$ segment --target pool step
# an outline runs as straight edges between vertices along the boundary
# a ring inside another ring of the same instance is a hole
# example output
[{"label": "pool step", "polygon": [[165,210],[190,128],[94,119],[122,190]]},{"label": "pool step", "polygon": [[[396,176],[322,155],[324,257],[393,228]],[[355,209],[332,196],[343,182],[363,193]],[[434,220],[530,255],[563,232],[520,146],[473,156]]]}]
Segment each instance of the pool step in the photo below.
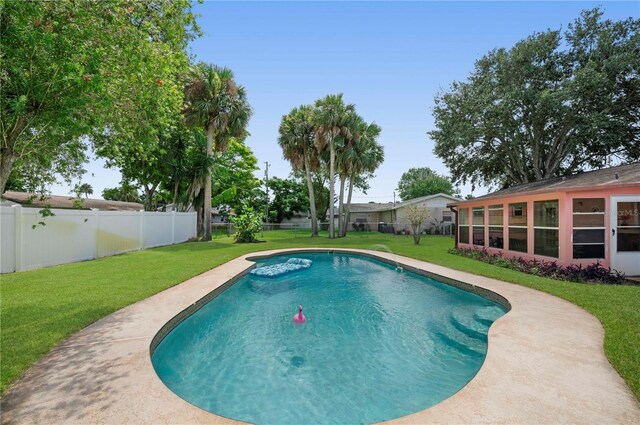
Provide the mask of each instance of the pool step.
[{"label": "pool step", "polygon": [[486,342],[470,337],[466,334],[452,327],[446,331],[439,331],[435,334],[447,345],[464,354],[485,356],[486,350]]},{"label": "pool step", "polygon": [[453,326],[470,337],[485,341],[486,341],[487,337],[488,326],[484,324],[470,316],[463,315],[458,313],[453,313],[451,317],[451,322]]},{"label": "pool step", "polygon": [[483,307],[478,309],[473,316],[475,320],[486,325],[486,326],[490,326],[496,319],[504,315],[504,311],[500,307],[494,306]]}]

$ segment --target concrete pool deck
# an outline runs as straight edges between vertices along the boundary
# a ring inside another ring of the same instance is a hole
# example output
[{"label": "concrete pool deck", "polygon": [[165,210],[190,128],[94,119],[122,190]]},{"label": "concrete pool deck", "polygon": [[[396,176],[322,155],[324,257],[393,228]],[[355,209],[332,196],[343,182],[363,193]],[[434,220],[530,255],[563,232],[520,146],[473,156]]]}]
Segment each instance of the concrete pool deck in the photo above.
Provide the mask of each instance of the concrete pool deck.
[{"label": "concrete pool deck", "polygon": [[[388,422],[396,424],[556,423],[605,424],[640,423],[640,405],[630,390],[608,362],[603,351],[604,329],[595,317],[567,301],[529,288],[475,275],[388,253],[353,249],[331,249],[336,252],[361,252],[487,289],[501,295],[510,302],[512,309],[491,326],[486,360],[477,375],[458,393],[431,408]],[[228,424],[237,422],[202,410],[182,400],[165,386],[156,375],[151,362],[149,348],[156,333],[173,317],[254,264],[249,258],[297,250],[287,249],[245,255],[105,317],[65,340],[26,372],[24,377],[11,386],[1,401],[1,424],[71,423],[76,424]]]}]

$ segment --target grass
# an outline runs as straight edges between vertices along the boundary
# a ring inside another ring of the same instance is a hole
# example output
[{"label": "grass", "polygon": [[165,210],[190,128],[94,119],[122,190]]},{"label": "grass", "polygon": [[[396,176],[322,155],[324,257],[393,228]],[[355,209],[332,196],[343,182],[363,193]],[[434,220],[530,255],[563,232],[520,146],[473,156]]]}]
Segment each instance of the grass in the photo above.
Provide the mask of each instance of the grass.
[{"label": "grass", "polygon": [[64,339],[95,321],[121,308],[147,297],[248,252],[285,248],[320,247],[368,248],[378,244],[384,244],[395,253],[460,270],[519,284],[549,293],[565,299],[594,314],[605,327],[605,352],[610,361],[640,400],[640,286],[592,285],[558,281],[525,274],[447,253],[453,242],[449,237],[424,236],[419,246],[413,245],[411,237],[374,233],[350,233],[347,238],[330,240],[326,236],[313,239],[307,237],[307,231],[267,231],[260,237],[268,243],[256,244],[234,244],[230,237],[219,237],[208,243],[187,243],[125,254],[96,260],[4,275],[0,282],[0,389],[2,393],[36,361]]}]

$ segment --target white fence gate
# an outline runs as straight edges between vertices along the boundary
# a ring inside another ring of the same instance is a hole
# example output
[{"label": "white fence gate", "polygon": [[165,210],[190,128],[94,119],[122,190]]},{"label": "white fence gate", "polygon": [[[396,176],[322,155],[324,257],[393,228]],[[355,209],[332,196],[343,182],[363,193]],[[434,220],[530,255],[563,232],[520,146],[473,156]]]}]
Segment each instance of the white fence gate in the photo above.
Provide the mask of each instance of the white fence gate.
[{"label": "white fence gate", "polygon": [[6,273],[74,262],[108,256],[129,251],[183,242],[196,236],[196,213],[132,212],[114,211],[51,209],[55,215],[44,219],[45,225],[38,225],[38,222],[43,221],[38,208],[25,208],[18,206],[0,208],[0,273]]}]

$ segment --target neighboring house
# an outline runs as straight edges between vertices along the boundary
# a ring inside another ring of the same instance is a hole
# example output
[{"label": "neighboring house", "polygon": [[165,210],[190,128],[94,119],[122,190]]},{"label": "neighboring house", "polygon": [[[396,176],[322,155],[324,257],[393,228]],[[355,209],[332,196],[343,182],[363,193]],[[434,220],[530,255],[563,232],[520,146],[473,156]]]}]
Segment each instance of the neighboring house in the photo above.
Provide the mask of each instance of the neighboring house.
[{"label": "neighboring house", "polygon": [[[233,210],[219,208],[213,207],[211,211],[212,224],[227,224],[229,221],[228,217],[230,211],[233,216]],[[174,212],[172,211],[181,212],[192,212],[195,210],[191,204],[185,211],[179,211],[173,203],[160,207],[155,211],[164,212]]]},{"label": "neighboring house", "polygon": [[351,204],[350,213],[350,228],[371,231],[377,231],[394,233],[411,231],[411,226],[407,218],[407,207],[415,205],[429,209],[430,216],[423,225],[423,229],[429,229],[433,231],[444,232],[451,228],[453,214],[446,206],[451,203],[461,201],[461,199],[442,193],[431,195],[395,203],[359,203]]},{"label": "neighboring house", "polygon": [[95,209],[103,211],[137,211],[144,210],[144,206],[139,203],[106,200],[87,198],[79,198],[71,196],[46,195],[42,196],[38,194],[10,191],[6,191],[2,196],[2,206],[20,205],[26,207],[42,208],[44,207],[66,209]]},{"label": "neighboring house", "polygon": [[501,253],[508,257],[519,257],[557,262],[562,265],[577,264],[584,266],[599,261],[602,265],[625,273],[629,276],[640,276],[640,163],[614,167],[515,186],[467,201],[454,202],[449,205],[457,214],[457,242],[460,247],[486,249],[492,253]]}]

